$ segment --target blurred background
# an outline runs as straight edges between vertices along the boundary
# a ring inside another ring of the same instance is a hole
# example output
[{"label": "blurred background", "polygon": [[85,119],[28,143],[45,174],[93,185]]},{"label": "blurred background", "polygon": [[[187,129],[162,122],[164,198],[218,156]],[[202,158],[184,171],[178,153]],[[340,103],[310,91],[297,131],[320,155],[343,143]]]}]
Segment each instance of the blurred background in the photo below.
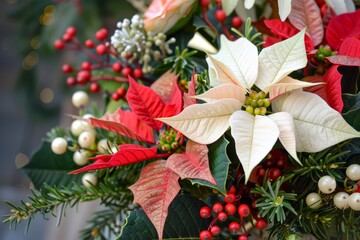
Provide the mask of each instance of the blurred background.
[{"label": "blurred background", "polygon": [[[68,1],[64,0],[2,0],[0,4],[0,155],[1,162],[0,173],[0,213],[2,217],[10,212],[10,207],[4,203],[5,200],[17,205],[29,195],[31,183],[26,174],[16,169],[28,161],[31,155],[40,145],[42,139],[46,137],[46,133],[54,127],[61,126],[66,128],[70,127],[71,119],[66,114],[78,114],[71,104],[70,97],[74,89],[67,88],[65,77],[60,70],[63,63],[80,64],[84,56],[76,52],[58,52],[53,49],[54,40],[60,38],[69,25],[78,27],[78,37],[83,40],[94,37],[95,32],[102,27],[108,27],[110,34],[115,29],[116,23],[126,17],[131,17],[136,11],[134,7],[141,7],[144,1],[91,0],[87,1],[75,0]],[[18,225],[17,230],[9,229],[9,224],[0,224],[0,239],[4,240],[37,239],[35,240],[49,239],[53,240],[60,239],[74,240],[79,239],[78,232],[86,223],[86,219],[92,211],[88,209],[96,209],[97,202],[81,205],[78,211],[68,209],[66,218],[62,220],[60,227],[56,227],[56,218],[45,220],[41,216],[37,216],[31,223],[28,234],[24,234],[26,224]]]}]

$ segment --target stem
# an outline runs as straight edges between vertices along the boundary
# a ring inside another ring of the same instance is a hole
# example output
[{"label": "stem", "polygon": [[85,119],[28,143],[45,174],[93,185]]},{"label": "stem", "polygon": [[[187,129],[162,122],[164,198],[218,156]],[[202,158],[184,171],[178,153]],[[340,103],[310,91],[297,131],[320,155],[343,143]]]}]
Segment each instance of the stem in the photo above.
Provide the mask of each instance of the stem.
[{"label": "stem", "polygon": [[90,81],[95,82],[95,81],[104,80],[111,80],[119,82],[128,82],[128,79],[123,77],[108,75],[104,75],[100,76],[92,77]]},{"label": "stem", "polygon": [[203,19],[208,26],[215,31],[216,35],[219,35],[215,27],[209,20],[206,15],[206,13],[207,13],[205,8],[202,9],[203,13]]},{"label": "stem", "polygon": [[225,24],[224,20],[223,22],[222,20],[221,25],[225,34],[229,40],[234,40],[234,36],[230,34],[230,33],[226,27]]}]

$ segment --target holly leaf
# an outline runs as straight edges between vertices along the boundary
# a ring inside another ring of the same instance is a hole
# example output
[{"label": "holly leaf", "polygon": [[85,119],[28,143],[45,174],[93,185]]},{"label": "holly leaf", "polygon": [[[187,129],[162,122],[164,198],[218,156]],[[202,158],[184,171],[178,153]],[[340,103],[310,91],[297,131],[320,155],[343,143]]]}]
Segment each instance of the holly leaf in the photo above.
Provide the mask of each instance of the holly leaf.
[{"label": "holly leaf", "polygon": [[322,41],[324,36],[324,29],[321,15],[320,10],[315,0],[299,0],[291,2],[291,12],[288,17],[291,24],[299,30],[306,28],[306,31],[310,36],[315,46],[319,45]]},{"label": "holly leaf", "polygon": [[58,155],[52,152],[51,147],[51,143],[47,141],[43,141],[39,149],[34,152],[31,157],[29,162],[24,166],[20,169],[25,172],[31,180],[34,185],[36,189],[42,189],[44,182],[51,186],[70,186],[72,182],[81,182],[81,175],[76,176],[67,174],[71,171],[79,167],[74,163],[72,153],[71,151],[66,151],[63,155]]},{"label": "holly leaf", "polygon": [[216,181],[217,184],[215,185],[207,181],[195,179],[189,179],[193,184],[197,184],[209,187],[217,190],[226,196],[226,182],[228,175],[228,171],[230,163],[226,150],[229,143],[224,137],[220,137],[222,138],[211,144],[207,146],[209,150],[208,153],[210,168],[212,175]]},{"label": "holly leaf", "polygon": [[129,77],[129,88],[127,92],[127,98],[129,105],[134,113],[136,114],[139,119],[143,121],[147,124],[154,129],[159,130],[163,125],[163,123],[156,120],[154,118],[162,117],[165,106],[165,104],[157,93],[149,87],[142,85],[137,83],[133,78]]},{"label": "holly leaf", "polygon": [[208,153],[208,149],[206,145],[200,144],[193,141],[189,140],[186,145],[186,149],[185,153],[177,154],[173,154],[167,159],[166,163],[166,167],[170,169],[174,172],[179,175],[181,179],[188,178],[202,179],[216,185],[216,182],[211,173],[209,165]]},{"label": "holly leaf", "polygon": [[296,148],[297,152],[318,152],[345,140],[360,137],[360,133],[350,126],[343,118],[340,113],[328,106],[326,102],[316,94],[300,91],[296,91],[285,97],[284,103],[278,106],[277,104],[273,105],[273,110],[278,112],[288,112],[293,115],[293,117],[295,124]]},{"label": "holly leaf", "polygon": [[70,173],[72,174],[76,174],[81,172],[100,169],[104,168],[108,168],[132,164],[143,161],[155,158],[157,155],[156,153],[157,149],[156,147],[148,148],[134,144],[124,144],[119,146],[119,150],[109,159],[109,155],[100,155],[94,163],[81,168]]},{"label": "holly leaf", "polygon": [[231,128],[231,134],[235,141],[235,145],[236,153],[244,170],[245,178],[245,183],[247,182],[253,169],[261,162],[270,151],[276,142],[279,136],[279,129],[273,120],[265,116],[257,115],[255,116],[245,111],[237,111],[231,116],[229,120]]},{"label": "holly leaf", "polygon": [[[201,207],[206,206],[203,202],[196,198],[189,195],[178,195],[169,206],[169,213],[165,225],[163,234],[165,239],[198,239],[200,229],[207,229],[211,221],[211,218],[207,219],[200,218],[199,212]],[[120,234],[116,240],[142,240],[157,239],[157,234],[156,230],[143,210],[137,210],[131,211],[125,221],[125,223],[121,230]]]},{"label": "holly leaf", "polygon": [[228,129],[229,125],[228,121],[232,113],[237,110],[241,109],[242,103],[235,99],[227,99],[222,99],[212,103],[196,104],[191,105],[186,108],[179,114],[175,116],[168,118],[160,118],[159,120],[164,122],[183,134],[190,139],[199,143],[204,144],[209,144],[214,142]]},{"label": "holly leaf", "polygon": [[179,176],[167,168],[165,166],[167,161],[163,160],[158,160],[149,164],[142,169],[140,176],[137,182],[129,187],[134,195],[134,203],[138,203],[142,208],[154,226],[158,234],[159,239],[162,239],[165,222],[168,214],[168,210],[169,206],[180,190],[180,186],[178,183]]},{"label": "holly leaf", "polygon": [[114,113],[106,113],[103,117],[99,118],[90,118],[91,125],[108,130],[141,142],[150,143],[155,143],[153,129],[144,122],[138,119],[136,114],[128,110],[123,110],[120,108]]}]

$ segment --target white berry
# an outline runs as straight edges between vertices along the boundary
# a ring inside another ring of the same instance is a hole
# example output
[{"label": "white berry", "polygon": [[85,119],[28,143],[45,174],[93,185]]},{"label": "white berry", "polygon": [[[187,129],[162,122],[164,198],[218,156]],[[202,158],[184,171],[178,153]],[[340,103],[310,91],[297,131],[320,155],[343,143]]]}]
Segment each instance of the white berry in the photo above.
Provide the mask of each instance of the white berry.
[{"label": "white berry", "polygon": [[76,91],[72,96],[72,102],[74,106],[78,108],[86,106],[88,103],[89,98],[87,93],[83,91]]},{"label": "white berry", "polygon": [[79,145],[83,148],[91,148],[92,144],[95,142],[96,134],[94,131],[84,131],[79,135],[78,140]]},{"label": "white berry", "polygon": [[321,205],[321,198],[317,193],[313,192],[314,193],[309,193],[306,198],[306,202],[307,206],[313,209],[318,209]]},{"label": "white berry", "polygon": [[71,132],[74,136],[78,136],[83,132],[87,130],[89,130],[93,129],[93,126],[87,122],[79,119],[77,119],[72,122],[70,130]]},{"label": "white berry", "polygon": [[97,146],[97,150],[101,153],[104,154],[108,153],[109,149],[109,144],[107,139],[102,139],[98,142]]},{"label": "white berry", "polygon": [[62,137],[58,137],[54,139],[51,144],[51,148],[54,153],[60,155],[66,152],[67,148],[67,140]]},{"label": "white berry", "polygon": [[355,211],[360,211],[360,193],[356,192],[350,195],[348,199],[348,203],[351,209],[353,209]]},{"label": "white berry", "polygon": [[82,178],[82,184],[87,188],[91,187],[93,185],[97,185],[98,181],[98,179],[97,175],[96,175],[92,173],[85,173]]},{"label": "white berry", "polygon": [[335,206],[340,209],[347,209],[349,206],[348,200],[349,196],[350,195],[345,192],[339,192],[334,195],[333,200]]},{"label": "white berry", "polygon": [[88,162],[87,152],[84,150],[81,150],[74,152],[73,156],[73,160],[77,165],[82,166],[86,165]]},{"label": "white berry", "polygon": [[326,175],[320,178],[318,182],[318,186],[319,190],[323,193],[328,194],[332,193],[336,188],[336,181],[333,177]]},{"label": "white berry", "polygon": [[360,165],[358,164],[352,164],[347,167],[346,172],[347,177],[354,181],[356,181],[360,180]]}]

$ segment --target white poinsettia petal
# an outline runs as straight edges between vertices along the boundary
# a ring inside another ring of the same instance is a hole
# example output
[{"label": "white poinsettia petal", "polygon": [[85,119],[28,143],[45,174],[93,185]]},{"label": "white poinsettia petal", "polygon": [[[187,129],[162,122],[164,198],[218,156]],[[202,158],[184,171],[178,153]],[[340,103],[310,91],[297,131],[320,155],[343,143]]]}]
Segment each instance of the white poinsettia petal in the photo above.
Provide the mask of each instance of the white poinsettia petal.
[{"label": "white poinsettia petal", "polygon": [[203,144],[209,144],[214,142],[223,135],[223,133],[229,128],[229,119],[232,113],[240,109],[241,109],[242,103],[235,99],[222,99],[212,103],[196,104],[188,106],[179,114],[173,117],[159,118],[157,120],[161,121],[171,126],[182,133],[188,138],[196,142]]},{"label": "white poinsettia petal", "polygon": [[[256,80],[258,72],[258,52],[257,47],[245,38],[240,38],[235,41],[231,41],[227,39],[223,34],[220,39],[221,48],[218,53],[211,56],[215,59],[230,70],[237,80],[242,87],[249,89],[252,87]],[[216,70],[218,70],[215,65]]]},{"label": "white poinsettia petal", "polygon": [[233,12],[237,5],[239,1],[240,0],[233,0],[229,1],[222,1],[221,4],[222,4],[222,8],[225,12],[228,17],[232,12]]},{"label": "white poinsettia petal", "polygon": [[217,52],[217,49],[204,37],[198,32],[195,32],[194,36],[190,40],[188,43],[188,47],[190,47],[207,53],[214,54]]},{"label": "white poinsettia petal", "polygon": [[279,14],[281,21],[285,21],[286,19],[289,15],[291,11],[291,4],[292,0],[278,0],[279,12]]},{"label": "white poinsettia petal", "polygon": [[233,98],[243,103],[245,102],[245,96],[247,92],[242,88],[238,86],[231,84],[223,84],[221,85],[220,85],[210,89],[204,93],[199,95],[195,96],[195,98],[208,102],[214,102],[220,99],[227,98]]},{"label": "white poinsettia petal", "polygon": [[338,15],[350,12],[354,12],[356,9],[355,5],[353,1],[354,0],[346,0],[342,1],[336,0],[325,0],[328,6],[332,8],[336,15]]},{"label": "white poinsettia petal", "polygon": [[306,66],[307,62],[306,52],[305,48],[304,39],[305,30],[299,31],[299,33],[288,39],[275,44],[262,50],[259,56],[259,70],[258,77],[255,84],[258,87],[263,90],[264,89],[271,84],[276,83],[293,71],[302,68]]},{"label": "white poinsettia petal", "polygon": [[230,118],[229,120],[231,128],[231,133],[235,141],[236,153],[241,163],[244,170],[245,176],[245,182],[247,182],[249,178],[251,172],[264,158],[270,151],[276,142],[278,138],[279,134],[279,130],[276,124],[269,118],[265,116],[255,115],[250,114],[245,111],[236,111]]},{"label": "white poinsettia petal", "polygon": [[230,69],[223,63],[217,60],[213,57],[210,54],[207,59],[209,70],[210,85],[213,86],[217,86],[223,84],[231,84],[236,85],[242,87],[240,83],[236,78],[236,77]]},{"label": "white poinsettia petal", "polygon": [[279,83],[272,84],[265,88],[264,91],[269,93],[270,100],[271,100],[283,94],[283,93],[298,89],[301,89],[307,87],[323,84],[325,84],[321,82],[317,83],[312,83],[304,81],[297,80],[292,78],[288,76],[285,76],[285,77],[278,82]]},{"label": "white poinsettia petal", "polygon": [[295,124],[297,152],[318,152],[345,140],[353,138],[360,137],[360,133],[350,126],[343,118],[340,113],[328,106],[328,105],[322,98],[315,94],[301,91],[295,91],[286,98],[281,107],[280,111],[292,114]]},{"label": "white poinsettia petal", "polygon": [[248,9],[252,8],[255,2],[255,0],[245,0],[244,3],[245,8]]},{"label": "white poinsettia petal", "polygon": [[291,114],[286,112],[279,112],[267,116],[273,120],[278,127],[279,131],[280,131],[279,138],[280,141],[289,154],[300,164],[302,164],[301,163],[297,156],[296,151],[296,141],[295,130],[295,126],[293,118]]}]

